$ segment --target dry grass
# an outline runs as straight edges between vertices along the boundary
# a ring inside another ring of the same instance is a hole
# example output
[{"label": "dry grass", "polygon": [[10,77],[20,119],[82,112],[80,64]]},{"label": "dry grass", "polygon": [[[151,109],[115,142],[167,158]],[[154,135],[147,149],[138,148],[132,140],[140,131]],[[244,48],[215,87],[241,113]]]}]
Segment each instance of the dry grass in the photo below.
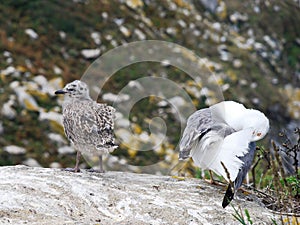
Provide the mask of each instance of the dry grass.
[{"label": "dry grass", "polygon": [[[268,181],[268,185],[261,189],[262,188],[257,189],[253,186],[253,190],[256,196],[260,198],[263,204],[275,214],[279,214],[281,219],[282,224],[300,224],[300,178],[299,163],[297,157],[300,152],[300,128],[295,129],[296,140],[294,144],[285,132],[281,132],[280,135],[283,139],[283,144],[277,144],[272,140],[272,148],[268,150],[264,150],[255,163],[254,163],[252,171],[254,172],[260,163],[264,164],[265,169],[261,169],[262,173],[260,180],[270,178]],[[283,152],[291,159],[294,171],[293,175],[288,175],[284,170],[283,160],[281,156]],[[255,183],[262,183],[255,181],[255,172],[253,178]],[[273,224],[277,224],[275,220]]]}]

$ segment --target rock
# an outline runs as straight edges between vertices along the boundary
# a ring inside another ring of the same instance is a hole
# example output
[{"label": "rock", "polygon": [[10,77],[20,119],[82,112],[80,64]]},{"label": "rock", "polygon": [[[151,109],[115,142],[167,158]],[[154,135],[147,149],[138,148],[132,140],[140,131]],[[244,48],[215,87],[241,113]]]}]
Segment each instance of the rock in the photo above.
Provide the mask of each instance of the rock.
[{"label": "rock", "polygon": [[8,58],[12,56],[11,52],[7,51],[4,51],[3,54],[4,57]]},{"label": "rock", "polygon": [[102,15],[102,18],[106,20],[108,17],[108,13],[106,12],[104,12],[100,15]]},{"label": "rock", "polygon": [[116,25],[120,26],[124,23],[125,19],[123,18],[114,18],[113,20],[116,24]]},{"label": "rock", "polygon": [[101,43],[101,37],[99,32],[92,32],[91,35],[91,37],[96,45],[100,45]]},{"label": "rock", "polygon": [[38,39],[39,36],[33,29],[29,28],[24,30],[26,31],[25,32],[30,38],[36,40],[34,39]]},{"label": "rock", "polygon": [[234,58],[233,63],[234,68],[241,68],[243,64],[241,60],[239,59],[235,59]]},{"label": "rock", "polygon": [[216,10],[218,5],[218,1],[216,0],[200,0],[201,4],[208,10],[213,13],[215,13]]},{"label": "rock", "polygon": [[233,56],[232,55],[228,50],[226,45],[222,44],[223,45],[219,45],[217,48],[220,55],[220,59],[223,61],[232,61]]},{"label": "rock", "polygon": [[158,101],[157,106],[161,107],[165,107],[168,106],[168,102],[164,100],[163,100],[159,102]]},{"label": "rock", "polygon": [[273,49],[275,49],[277,45],[275,41],[271,39],[271,37],[267,35],[263,36],[264,41]]},{"label": "rock", "polygon": [[1,111],[1,114],[5,117],[9,119],[14,119],[16,117],[17,113],[15,109],[13,107],[15,103],[15,96],[13,95],[12,94],[9,98],[9,100],[3,104]]},{"label": "rock", "polygon": [[[131,224],[191,224],[240,224],[233,218],[234,211],[232,207],[222,208],[221,203],[225,189],[208,184],[201,180],[184,178],[178,179],[167,176],[162,176],[121,172],[107,172],[103,174],[83,172],[74,174],[57,169],[43,168],[32,168],[24,166],[0,167],[1,202],[0,207],[0,224],[102,224],[116,224],[120,225]],[[242,194],[238,191],[239,200],[233,200],[233,206],[248,210],[252,221],[261,224],[271,224],[271,218],[276,217],[255,201],[247,201]],[[249,194],[248,199],[253,198]]]},{"label": "rock", "polygon": [[180,96],[177,96],[173,97],[169,99],[168,100],[169,103],[177,108],[184,107],[186,103],[185,99]]},{"label": "rock", "polygon": [[[127,128],[130,126],[130,122],[127,118],[123,118],[123,115],[119,113],[117,114],[116,113],[116,120],[115,123],[117,127],[122,128],[120,127]],[[118,115],[119,115],[121,116],[117,116]]]},{"label": "rock", "polygon": [[134,32],[137,36],[139,40],[145,40],[146,39],[146,35],[140,30],[139,29],[135,29]]},{"label": "rock", "polygon": [[15,67],[11,66],[9,66],[3,70],[1,70],[1,74],[6,75],[4,76],[9,75],[15,73],[17,71]]},{"label": "rock", "polygon": [[61,73],[63,72],[61,68],[55,65],[53,67],[53,72],[57,75],[63,74]]},{"label": "rock", "polygon": [[55,112],[50,111],[48,112],[40,111],[39,118],[39,120],[44,121],[42,120],[47,120],[56,122],[57,124],[62,125],[62,114]]},{"label": "rock", "polygon": [[219,1],[218,3],[218,7],[216,9],[216,14],[219,18],[219,19],[223,20],[226,19],[227,15],[227,9],[226,5],[224,1]]},{"label": "rock", "polygon": [[59,35],[62,40],[65,40],[66,38],[66,33],[63,31],[59,31]]},{"label": "rock", "polygon": [[37,160],[33,158],[29,158],[24,161],[23,162],[24,165],[31,167],[41,167],[41,166]]},{"label": "rock", "polygon": [[133,81],[129,81],[128,86],[128,87],[133,88],[135,88],[141,91],[144,91],[144,88],[139,81],[135,80],[131,80]]},{"label": "rock", "polygon": [[177,22],[182,28],[186,28],[187,26],[186,22],[185,21],[180,19],[180,20],[177,21]]},{"label": "rock", "polygon": [[236,23],[240,21],[242,22],[246,22],[248,20],[248,16],[247,14],[243,14],[245,15],[238,13],[240,12],[233,12],[235,13],[231,14],[229,18],[231,22]]},{"label": "rock", "polygon": [[19,154],[24,154],[26,153],[26,149],[25,148],[14,145],[9,145],[11,146],[6,146],[2,149],[5,151],[9,153],[10,154],[16,155]]},{"label": "rock", "polygon": [[130,99],[130,95],[126,94],[122,94],[122,93],[118,95],[116,95],[112,93],[106,93],[104,94],[103,94],[102,98],[104,101],[115,102],[113,103],[118,103],[122,102],[127,101]]},{"label": "rock", "polygon": [[65,138],[64,138],[59,134],[54,133],[50,133],[49,132],[48,137],[51,141],[55,142],[59,145],[64,144],[66,144],[66,142]]},{"label": "rock", "polygon": [[274,4],[273,9],[275,12],[281,11],[279,10],[281,9],[280,6],[276,5],[275,5]]},{"label": "rock", "polygon": [[53,162],[50,164],[50,168],[61,168],[61,164],[57,162]]},{"label": "rock", "polygon": [[14,90],[17,96],[19,102],[22,107],[30,111],[39,111],[40,109],[39,105],[38,104],[34,98],[27,92],[27,87],[23,86],[21,86],[21,83],[17,81],[15,81],[10,84],[10,88]]},{"label": "rock", "polygon": [[253,9],[255,13],[260,13],[261,11],[259,6],[254,6],[254,8]]},{"label": "rock", "polygon": [[144,3],[143,5],[143,1],[139,0],[126,0],[126,3],[130,8],[135,9],[140,8],[138,7],[143,7]]},{"label": "rock", "polygon": [[69,154],[73,154],[75,152],[74,148],[73,148],[69,146],[63,146],[59,148],[58,149],[58,153],[61,155]]},{"label": "rock", "polygon": [[131,32],[128,28],[124,26],[120,26],[120,30],[124,36],[128,38],[131,34]]},{"label": "rock", "polygon": [[97,58],[100,54],[101,53],[100,49],[84,49],[80,51],[82,52],[81,53],[84,58],[89,59]]}]

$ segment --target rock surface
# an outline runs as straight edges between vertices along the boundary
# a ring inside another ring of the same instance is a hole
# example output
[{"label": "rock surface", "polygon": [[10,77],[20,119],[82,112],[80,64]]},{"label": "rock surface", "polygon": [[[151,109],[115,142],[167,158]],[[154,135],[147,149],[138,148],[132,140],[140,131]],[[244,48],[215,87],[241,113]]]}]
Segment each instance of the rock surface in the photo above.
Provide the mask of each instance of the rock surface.
[{"label": "rock surface", "polygon": [[[241,224],[233,218],[234,211],[231,206],[224,209],[220,206],[224,192],[223,188],[210,185],[198,179],[177,179],[167,176],[161,176],[145,174],[139,174],[120,172],[107,172],[103,174],[89,173],[85,171],[76,174],[63,171],[59,169],[39,168],[33,168],[24,166],[0,167],[0,224],[119,224],[140,224],[181,224]],[[255,201],[248,201],[243,194],[239,193],[239,200],[232,201],[236,208],[248,209],[252,220],[256,224],[270,224],[274,215]],[[248,200],[254,196],[247,196]]]}]

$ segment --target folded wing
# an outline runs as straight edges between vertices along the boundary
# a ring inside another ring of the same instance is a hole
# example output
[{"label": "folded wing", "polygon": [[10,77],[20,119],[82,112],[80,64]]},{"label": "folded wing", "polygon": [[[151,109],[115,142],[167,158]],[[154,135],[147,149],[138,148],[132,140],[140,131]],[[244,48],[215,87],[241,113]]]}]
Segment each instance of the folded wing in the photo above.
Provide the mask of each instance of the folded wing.
[{"label": "folded wing", "polygon": [[191,157],[191,151],[198,143],[201,138],[211,130],[212,123],[211,118],[211,114],[209,109],[203,109],[197,111],[190,116],[187,122],[187,125],[184,131],[181,139],[179,145],[180,148],[179,157],[180,160],[185,159]]}]

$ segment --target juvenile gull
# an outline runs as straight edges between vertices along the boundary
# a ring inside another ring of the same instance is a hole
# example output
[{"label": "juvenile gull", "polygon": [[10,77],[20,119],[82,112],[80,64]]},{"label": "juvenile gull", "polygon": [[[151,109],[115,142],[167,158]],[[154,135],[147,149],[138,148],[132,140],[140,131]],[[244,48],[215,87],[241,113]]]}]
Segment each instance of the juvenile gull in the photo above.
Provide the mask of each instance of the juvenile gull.
[{"label": "juvenile gull", "polygon": [[[203,169],[213,170],[216,174],[223,176],[229,183],[228,187],[223,200],[222,206],[225,208],[233,198],[235,191],[241,186],[252,163],[256,150],[255,142],[263,138],[267,133],[269,129],[269,121],[264,114],[257,110],[251,109],[246,109],[242,104],[231,101],[224,101],[207,108],[199,110],[194,113],[188,118],[187,125],[183,133],[179,146],[180,148],[179,159],[185,159],[191,157],[197,166]],[[231,180],[233,183],[233,188],[231,184]]]},{"label": "juvenile gull", "polygon": [[99,172],[103,172],[102,155],[111,152],[117,147],[114,143],[115,141],[113,132],[114,124],[113,120],[115,109],[112,107],[105,104],[100,104],[90,98],[88,86],[83,81],[76,80],[66,85],[62,90],[57,90],[55,94],[64,94],[64,101],[62,106],[63,110],[63,122],[65,133],[77,152],[76,163],[75,168],[69,169],[71,168],[65,169],[74,172],[79,172],[79,164],[81,153],[94,154],[99,155]]}]

